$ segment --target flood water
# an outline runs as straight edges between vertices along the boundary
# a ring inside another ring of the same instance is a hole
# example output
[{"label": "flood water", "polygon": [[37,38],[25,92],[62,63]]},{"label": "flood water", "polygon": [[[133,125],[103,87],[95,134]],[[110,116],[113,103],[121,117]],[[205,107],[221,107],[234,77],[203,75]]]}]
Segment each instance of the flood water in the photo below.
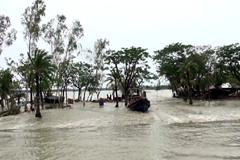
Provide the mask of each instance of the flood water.
[{"label": "flood water", "polygon": [[[171,91],[164,91],[147,91],[147,95],[151,103],[151,107],[148,113],[139,113],[131,112],[121,104],[119,108],[115,108],[113,103],[105,103],[104,108],[99,108],[97,103],[88,104],[84,107],[80,104],[74,104],[72,109],[66,109],[46,110],[42,111],[43,119],[35,119],[33,113],[24,113],[20,115],[0,118],[0,159],[3,160],[162,160],[223,160],[240,159],[240,108],[239,101],[218,101],[209,103],[205,102],[195,101],[192,107],[180,100],[172,99]],[[103,91],[102,96],[107,94],[109,92]]]}]

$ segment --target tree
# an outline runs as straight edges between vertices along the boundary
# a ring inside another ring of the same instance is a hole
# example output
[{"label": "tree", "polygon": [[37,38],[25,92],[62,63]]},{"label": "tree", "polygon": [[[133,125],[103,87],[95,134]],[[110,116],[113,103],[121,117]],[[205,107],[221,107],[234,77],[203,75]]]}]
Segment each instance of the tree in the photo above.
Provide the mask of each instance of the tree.
[{"label": "tree", "polygon": [[40,36],[41,36],[41,28],[40,23],[42,19],[43,15],[44,17],[45,15],[46,6],[43,0],[35,0],[32,4],[32,6],[26,8],[23,14],[22,13],[22,18],[21,22],[24,27],[24,33],[23,31],[25,41],[27,42],[28,48],[28,56],[30,56],[32,47],[34,47],[38,41]]},{"label": "tree", "polygon": [[236,44],[227,45],[220,47],[217,48],[217,53],[218,63],[222,65],[228,72],[228,73],[226,74],[235,76],[235,77],[240,83],[240,74],[239,70],[240,66],[240,47],[239,43],[234,43]]},{"label": "tree", "polygon": [[[58,92],[57,92],[59,95],[59,90],[60,86],[61,86],[67,90],[66,81],[70,79],[70,73],[72,68],[71,63],[72,63],[74,58],[75,58],[74,54],[77,53],[77,55],[79,55],[82,48],[82,47],[79,41],[84,36],[83,32],[83,28],[79,20],[75,20],[72,25],[71,27],[67,27],[66,22],[66,17],[63,15],[57,15],[55,19],[49,20],[51,21],[46,24],[44,24],[42,28],[43,38],[51,47],[51,53],[53,56],[53,62],[57,67],[57,71],[55,75],[55,79],[57,80],[57,88]],[[66,74],[62,71],[66,70],[68,74]]]},{"label": "tree", "polygon": [[[7,69],[1,69],[0,72],[0,80],[1,78],[0,85],[0,94],[1,100],[0,104],[2,108],[2,113],[0,114],[1,116],[8,115],[14,115],[20,113],[20,111],[19,107],[15,105],[15,101],[14,98],[18,96],[16,90],[18,87],[18,83],[15,79],[14,81],[14,76],[11,72],[9,68]],[[5,108],[4,101],[7,103],[8,110],[4,112],[4,106]],[[10,108],[9,105],[9,101],[10,103]]]},{"label": "tree", "polygon": [[176,43],[168,45],[161,50],[158,50],[154,52],[155,54],[153,58],[157,65],[157,72],[159,75],[160,76],[165,76],[169,81],[173,89],[177,91],[177,89],[181,83],[180,73],[176,71],[179,69],[179,64],[184,62],[186,59],[186,50],[187,50],[193,47],[192,45],[185,45],[181,43]]},{"label": "tree", "polygon": [[109,41],[106,39],[98,39],[96,43],[95,41],[94,48],[94,62],[96,70],[96,76],[95,74],[96,81],[95,85],[96,84],[95,88],[96,88],[97,99],[99,99],[99,95],[102,89],[102,87],[104,80],[104,73],[103,73],[105,69],[104,66],[104,56],[106,52],[107,46],[109,46]]},{"label": "tree", "polygon": [[[20,54],[20,60],[16,62],[10,58],[5,58],[5,59],[7,63],[8,67],[12,73],[17,74],[20,78],[19,82],[21,87],[23,88],[27,88],[25,89],[28,90],[28,86],[30,86],[30,100],[31,104],[34,102],[32,97],[33,93],[33,89],[34,81],[33,72],[31,68],[29,67],[31,64],[30,59],[25,59],[24,54]],[[27,94],[27,96],[25,95],[26,100],[28,101],[29,97]],[[31,110],[32,109],[32,105],[31,106]]]},{"label": "tree", "polygon": [[39,98],[40,90],[39,86],[40,84],[39,80],[42,75],[46,75],[50,72],[54,70],[54,66],[51,63],[52,56],[47,54],[47,52],[43,50],[37,49],[35,49],[33,58],[31,58],[31,66],[34,72],[36,85],[36,112],[35,116],[39,118],[42,118],[41,111],[40,113]]},{"label": "tree", "polygon": [[74,71],[73,65],[73,61],[74,57],[72,57],[68,59],[64,58],[63,62],[61,62],[59,66],[60,66],[59,75],[62,78],[60,79],[59,79],[62,84],[62,90],[61,88],[62,94],[62,96],[64,96],[64,92],[65,92],[66,106],[67,104],[67,98],[68,100],[67,93],[67,88],[69,85],[71,81],[72,75],[75,74]]},{"label": "tree", "polygon": [[74,63],[73,66],[73,72],[76,74],[72,74],[71,77],[71,81],[72,85],[78,89],[78,100],[82,100],[81,99],[82,88],[84,87],[83,85],[84,81],[83,83],[84,72],[83,70],[85,63],[81,62],[76,62],[78,63]]},{"label": "tree", "polygon": [[192,99],[192,82],[190,81],[194,80],[193,73],[193,72],[198,70],[198,65],[194,62],[192,60],[188,61],[190,60],[183,62],[185,63],[180,63],[179,69],[178,72],[182,73],[184,78],[186,78],[188,88],[189,104],[191,105],[193,104]]},{"label": "tree", "polygon": [[150,67],[147,63],[147,58],[150,58],[150,56],[146,49],[144,49],[140,47],[136,48],[137,47],[132,47],[130,48],[123,48],[120,50],[116,52],[116,51],[111,50],[106,53],[105,59],[108,65],[113,64],[113,66],[110,66],[109,70],[115,69],[117,76],[122,87],[124,91],[125,99],[125,106],[129,105],[128,104],[128,99],[130,92],[130,88],[132,87],[134,80],[136,80],[138,75],[147,75],[151,73],[149,71]]},{"label": "tree", "polygon": [[[28,51],[27,53],[29,60],[33,59],[31,58],[32,50],[34,51],[36,47],[38,41],[41,35],[41,25],[40,25],[42,18],[43,17],[45,16],[46,4],[45,6],[44,0],[35,0],[32,4],[31,6],[27,7],[22,15],[21,22],[24,28],[24,33],[23,31],[24,39],[26,42],[28,47]],[[32,92],[32,86],[31,86],[27,86],[28,89],[30,87],[30,91]],[[32,107],[32,95],[31,97],[31,109]],[[32,63],[34,62],[29,62]],[[31,77],[30,78],[31,80]]]},{"label": "tree", "polygon": [[117,69],[112,69],[110,74],[108,74],[108,78],[104,81],[107,82],[108,82],[107,85],[108,86],[111,84],[113,84],[113,96],[115,91],[116,96],[116,103],[115,107],[119,107],[118,91],[119,78],[117,73],[116,70]]},{"label": "tree", "polygon": [[0,56],[1,54],[4,46],[8,46],[12,45],[15,40],[16,40],[16,36],[17,32],[15,29],[11,29],[10,31],[11,22],[9,17],[8,16],[0,15]]},{"label": "tree", "polygon": [[57,90],[57,94],[59,94],[59,87],[63,84],[60,84],[61,80],[59,79],[61,79],[58,73],[59,73],[60,67],[60,63],[63,62],[62,56],[64,53],[64,46],[65,48],[64,39],[66,38],[66,34],[68,29],[65,22],[66,21],[66,17],[63,15],[57,15],[56,18],[52,19],[47,23],[42,25],[42,29],[41,30],[43,35],[42,37],[45,42],[50,45],[51,51],[52,56],[53,56],[52,62],[56,67],[57,65],[57,72],[55,73],[53,78],[56,80],[50,85],[53,86],[54,86],[54,82],[56,82]]},{"label": "tree", "polygon": [[94,68],[91,64],[85,63],[85,65],[83,67],[84,75],[82,77],[82,84],[84,87],[84,91],[83,100],[85,104],[85,100],[86,92],[88,89],[90,85],[91,87],[91,83],[93,83],[95,79],[94,78],[95,74],[94,76]]}]

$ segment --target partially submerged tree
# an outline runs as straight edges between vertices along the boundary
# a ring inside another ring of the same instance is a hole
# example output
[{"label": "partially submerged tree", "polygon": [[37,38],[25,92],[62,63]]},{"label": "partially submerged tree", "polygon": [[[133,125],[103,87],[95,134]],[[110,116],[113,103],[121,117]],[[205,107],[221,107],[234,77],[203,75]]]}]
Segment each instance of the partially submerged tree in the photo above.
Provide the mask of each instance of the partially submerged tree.
[{"label": "partially submerged tree", "polygon": [[[0,85],[0,95],[1,99],[0,104],[2,108],[2,112],[0,113],[0,117],[3,116],[10,115],[14,115],[20,113],[20,111],[19,107],[15,105],[15,100],[13,100],[17,97],[17,93],[16,90],[18,87],[19,86],[18,81],[14,80],[14,77],[9,68],[7,69],[0,69],[0,80],[1,78]],[[5,110],[4,112],[5,104],[7,105],[8,110]],[[10,103],[10,107],[9,105]]]},{"label": "partially submerged tree", "polygon": [[99,95],[102,89],[102,86],[104,82],[104,76],[105,78],[104,71],[105,70],[104,63],[104,55],[105,55],[107,50],[107,46],[109,46],[109,41],[106,39],[98,39],[96,43],[95,41],[94,48],[94,62],[96,70],[96,73],[95,78],[96,78],[95,82],[96,86],[94,86],[97,95],[97,99],[99,99]]},{"label": "partially submerged tree", "polygon": [[49,75],[50,77],[49,73],[54,70],[54,66],[51,63],[52,56],[47,54],[47,52],[43,50],[35,49],[34,54],[34,55],[31,59],[31,66],[34,72],[35,77],[36,89],[36,112],[35,116],[39,118],[42,118],[42,115],[41,115],[39,102],[40,98],[40,79],[41,75]]},{"label": "partially submerged tree", "polygon": [[183,75],[182,77],[185,82],[186,80],[186,86],[188,87],[188,91],[189,103],[191,105],[193,104],[192,99],[192,84],[193,86],[192,82],[194,79],[195,78],[193,72],[196,72],[198,69],[198,67],[196,63],[191,60],[188,60],[183,63],[180,63],[179,69],[178,72],[179,72]]},{"label": "partially submerged tree", "polygon": [[[42,19],[45,15],[46,6],[44,2],[44,0],[35,0],[32,4],[31,6],[27,7],[22,15],[21,22],[24,28],[24,32],[23,33],[25,42],[26,41],[28,49],[27,55],[29,60],[31,61],[31,56],[36,47],[38,41],[41,35],[41,24],[40,24]],[[32,95],[32,92],[33,86],[28,86],[25,88],[30,88]],[[31,98],[31,109],[32,107],[32,102],[33,104],[32,96]],[[30,83],[26,84],[29,85],[29,84]],[[32,63],[34,62],[29,62]]]},{"label": "partially submerged tree", "polygon": [[[57,71],[54,77],[57,81],[57,93],[59,94],[59,98],[60,100],[59,88],[65,88],[66,93],[67,95],[67,86],[64,86],[68,84],[69,83],[66,83],[69,78],[70,80],[70,73],[72,68],[71,63],[72,63],[74,58],[79,55],[82,48],[80,41],[80,39],[84,36],[83,32],[83,28],[79,20],[75,20],[72,25],[71,27],[67,27],[66,22],[66,17],[63,15],[57,15],[55,19],[50,20],[47,24],[43,25],[42,29],[43,37],[44,41],[48,43],[50,45],[51,49],[51,54],[53,55],[53,59],[52,61],[57,67]],[[62,74],[65,69],[67,74]]]},{"label": "partially submerged tree", "polygon": [[[137,78],[154,78],[146,76],[151,74],[150,73],[149,71],[150,67],[148,64],[147,59],[151,57],[150,56],[146,49],[144,49],[140,47],[136,48],[137,47],[132,47],[130,48],[123,48],[119,51],[113,51],[111,50],[106,53],[105,59],[108,65],[112,64],[112,66],[110,66],[110,70],[115,69],[117,76],[122,87],[124,91],[125,99],[125,106],[129,105],[128,104],[128,99],[130,92],[129,88],[133,87],[133,83]],[[143,75],[139,77],[138,77],[139,75]]]},{"label": "partially submerged tree", "polygon": [[[112,73],[108,74],[107,80],[106,78],[105,82],[107,82],[107,86],[111,85],[113,86],[111,86],[113,90],[113,95],[112,93],[113,97],[113,100],[115,97],[116,103],[115,107],[119,107],[118,91],[118,86],[120,82],[119,83],[119,78],[115,68],[113,68],[109,71]],[[116,96],[114,96],[114,91],[115,93]]]}]

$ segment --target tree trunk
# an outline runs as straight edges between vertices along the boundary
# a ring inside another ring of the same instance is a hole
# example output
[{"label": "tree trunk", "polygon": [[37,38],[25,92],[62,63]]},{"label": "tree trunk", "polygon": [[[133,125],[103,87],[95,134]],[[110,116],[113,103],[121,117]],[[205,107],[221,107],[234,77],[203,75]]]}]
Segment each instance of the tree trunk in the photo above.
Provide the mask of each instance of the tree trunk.
[{"label": "tree trunk", "polygon": [[100,91],[98,92],[97,93],[97,99],[99,100]]},{"label": "tree trunk", "polygon": [[10,99],[6,98],[7,105],[8,111],[9,109],[9,100]]},{"label": "tree trunk", "polygon": [[27,83],[26,88],[26,100],[28,103],[29,99],[29,94],[28,90],[29,88]]},{"label": "tree trunk", "polygon": [[61,92],[60,96],[59,107],[60,105],[63,106],[64,100],[64,89],[65,89],[63,84],[62,83],[61,91],[59,92]]},{"label": "tree trunk", "polygon": [[[65,97],[64,96],[65,91],[65,87],[63,87],[62,90],[62,97]],[[63,102],[61,103],[63,106],[64,100],[64,98],[63,98]]]},{"label": "tree trunk", "polygon": [[36,112],[35,117],[40,118],[42,118],[41,111],[40,113],[39,99],[39,76],[37,72],[36,75],[36,106],[37,104],[36,108]]},{"label": "tree trunk", "polygon": [[83,100],[83,106],[85,106],[85,98],[87,89],[87,85],[84,91]]},{"label": "tree trunk", "polygon": [[187,88],[186,87],[185,85],[184,88],[184,98],[183,98],[185,102],[187,102],[188,92]]},{"label": "tree trunk", "polygon": [[30,88],[30,102],[31,104],[30,109],[32,112],[33,106],[32,107],[33,102],[33,94],[32,85]]},{"label": "tree trunk", "polygon": [[[58,96],[58,100],[59,104],[58,102],[59,106],[60,108],[61,98],[61,94],[59,93],[60,91],[59,87],[60,88],[58,84],[57,89],[57,94],[56,95]],[[55,100],[54,103],[55,105]]]},{"label": "tree trunk", "polygon": [[[44,109],[43,96],[42,92],[42,88],[40,87],[39,86],[40,93],[41,103],[42,109]],[[40,76],[40,85],[42,82],[42,80]]]},{"label": "tree trunk", "polygon": [[82,101],[81,100],[81,88],[78,88],[78,100]]},{"label": "tree trunk", "polygon": [[188,86],[188,90],[189,96],[188,94],[189,98],[189,104],[192,105],[193,104],[192,97],[192,89],[190,81],[190,77],[189,72],[187,72],[187,76]]},{"label": "tree trunk", "polygon": [[44,109],[43,97],[42,90],[40,87],[40,91],[41,103],[42,109]]},{"label": "tree trunk", "polygon": [[112,92],[112,96],[114,100],[115,94],[114,95],[115,90],[113,88]]},{"label": "tree trunk", "polygon": [[129,106],[128,105],[129,97],[129,93],[127,89],[126,88],[124,92],[125,98],[125,107]]},{"label": "tree trunk", "polygon": [[198,99],[201,98],[200,87],[199,85],[196,85],[197,93]]},{"label": "tree trunk", "polygon": [[20,96],[19,95],[17,96],[18,106],[20,103]]},{"label": "tree trunk", "polygon": [[66,94],[65,92],[66,96],[66,107],[68,105],[67,92],[67,83],[65,83],[65,88],[66,86],[65,90],[66,88]]},{"label": "tree trunk", "polygon": [[210,104],[210,92],[209,79],[209,68],[207,74],[207,79],[208,83],[207,81],[208,85],[208,101]]},{"label": "tree trunk", "polygon": [[2,111],[4,111],[4,100],[2,95],[1,97],[1,103]]},{"label": "tree trunk", "polygon": [[90,98],[90,101],[92,101],[93,93]]},{"label": "tree trunk", "polygon": [[118,94],[117,82],[115,78],[115,86],[116,100],[116,106],[114,107],[119,107]]},{"label": "tree trunk", "polygon": [[140,93],[138,88],[137,91],[137,96],[140,96]]},{"label": "tree trunk", "polygon": [[93,93],[89,93],[88,98],[87,96],[87,101],[89,101],[89,99],[92,94]]}]

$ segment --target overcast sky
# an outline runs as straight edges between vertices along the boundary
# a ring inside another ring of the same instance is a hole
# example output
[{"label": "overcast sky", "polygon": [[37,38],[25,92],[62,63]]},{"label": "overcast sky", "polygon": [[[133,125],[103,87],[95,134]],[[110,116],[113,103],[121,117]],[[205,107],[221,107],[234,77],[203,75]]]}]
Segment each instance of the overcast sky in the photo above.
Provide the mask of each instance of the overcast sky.
[{"label": "overcast sky", "polygon": [[[187,44],[200,45],[208,44],[215,46],[239,42],[240,34],[240,12],[239,8],[240,4],[240,0],[127,0],[52,0],[46,0],[47,11],[44,23],[59,14],[64,14],[67,18],[69,26],[74,19],[79,19],[83,25],[85,37],[81,40],[84,48],[93,47],[94,42],[100,38],[106,38],[110,40],[110,48],[116,50],[122,47],[139,46],[144,48],[148,48],[150,53],[156,50],[158,50],[171,43],[180,42]],[[8,15],[11,19],[12,25],[18,32],[17,40],[10,48],[5,48],[0,58],[0,67],[6,67],[4,57],[11,57],[17,61],[19,57],[19,53],[26,53],[27,48],[22,35],[23,28],[21,25],[21,15],[24,11],[34,0],[0,0],[0,14]],[[49,45],[41,45],[42,48],[48,49]],[[153,70],[155,69],[154,65]]]}]

